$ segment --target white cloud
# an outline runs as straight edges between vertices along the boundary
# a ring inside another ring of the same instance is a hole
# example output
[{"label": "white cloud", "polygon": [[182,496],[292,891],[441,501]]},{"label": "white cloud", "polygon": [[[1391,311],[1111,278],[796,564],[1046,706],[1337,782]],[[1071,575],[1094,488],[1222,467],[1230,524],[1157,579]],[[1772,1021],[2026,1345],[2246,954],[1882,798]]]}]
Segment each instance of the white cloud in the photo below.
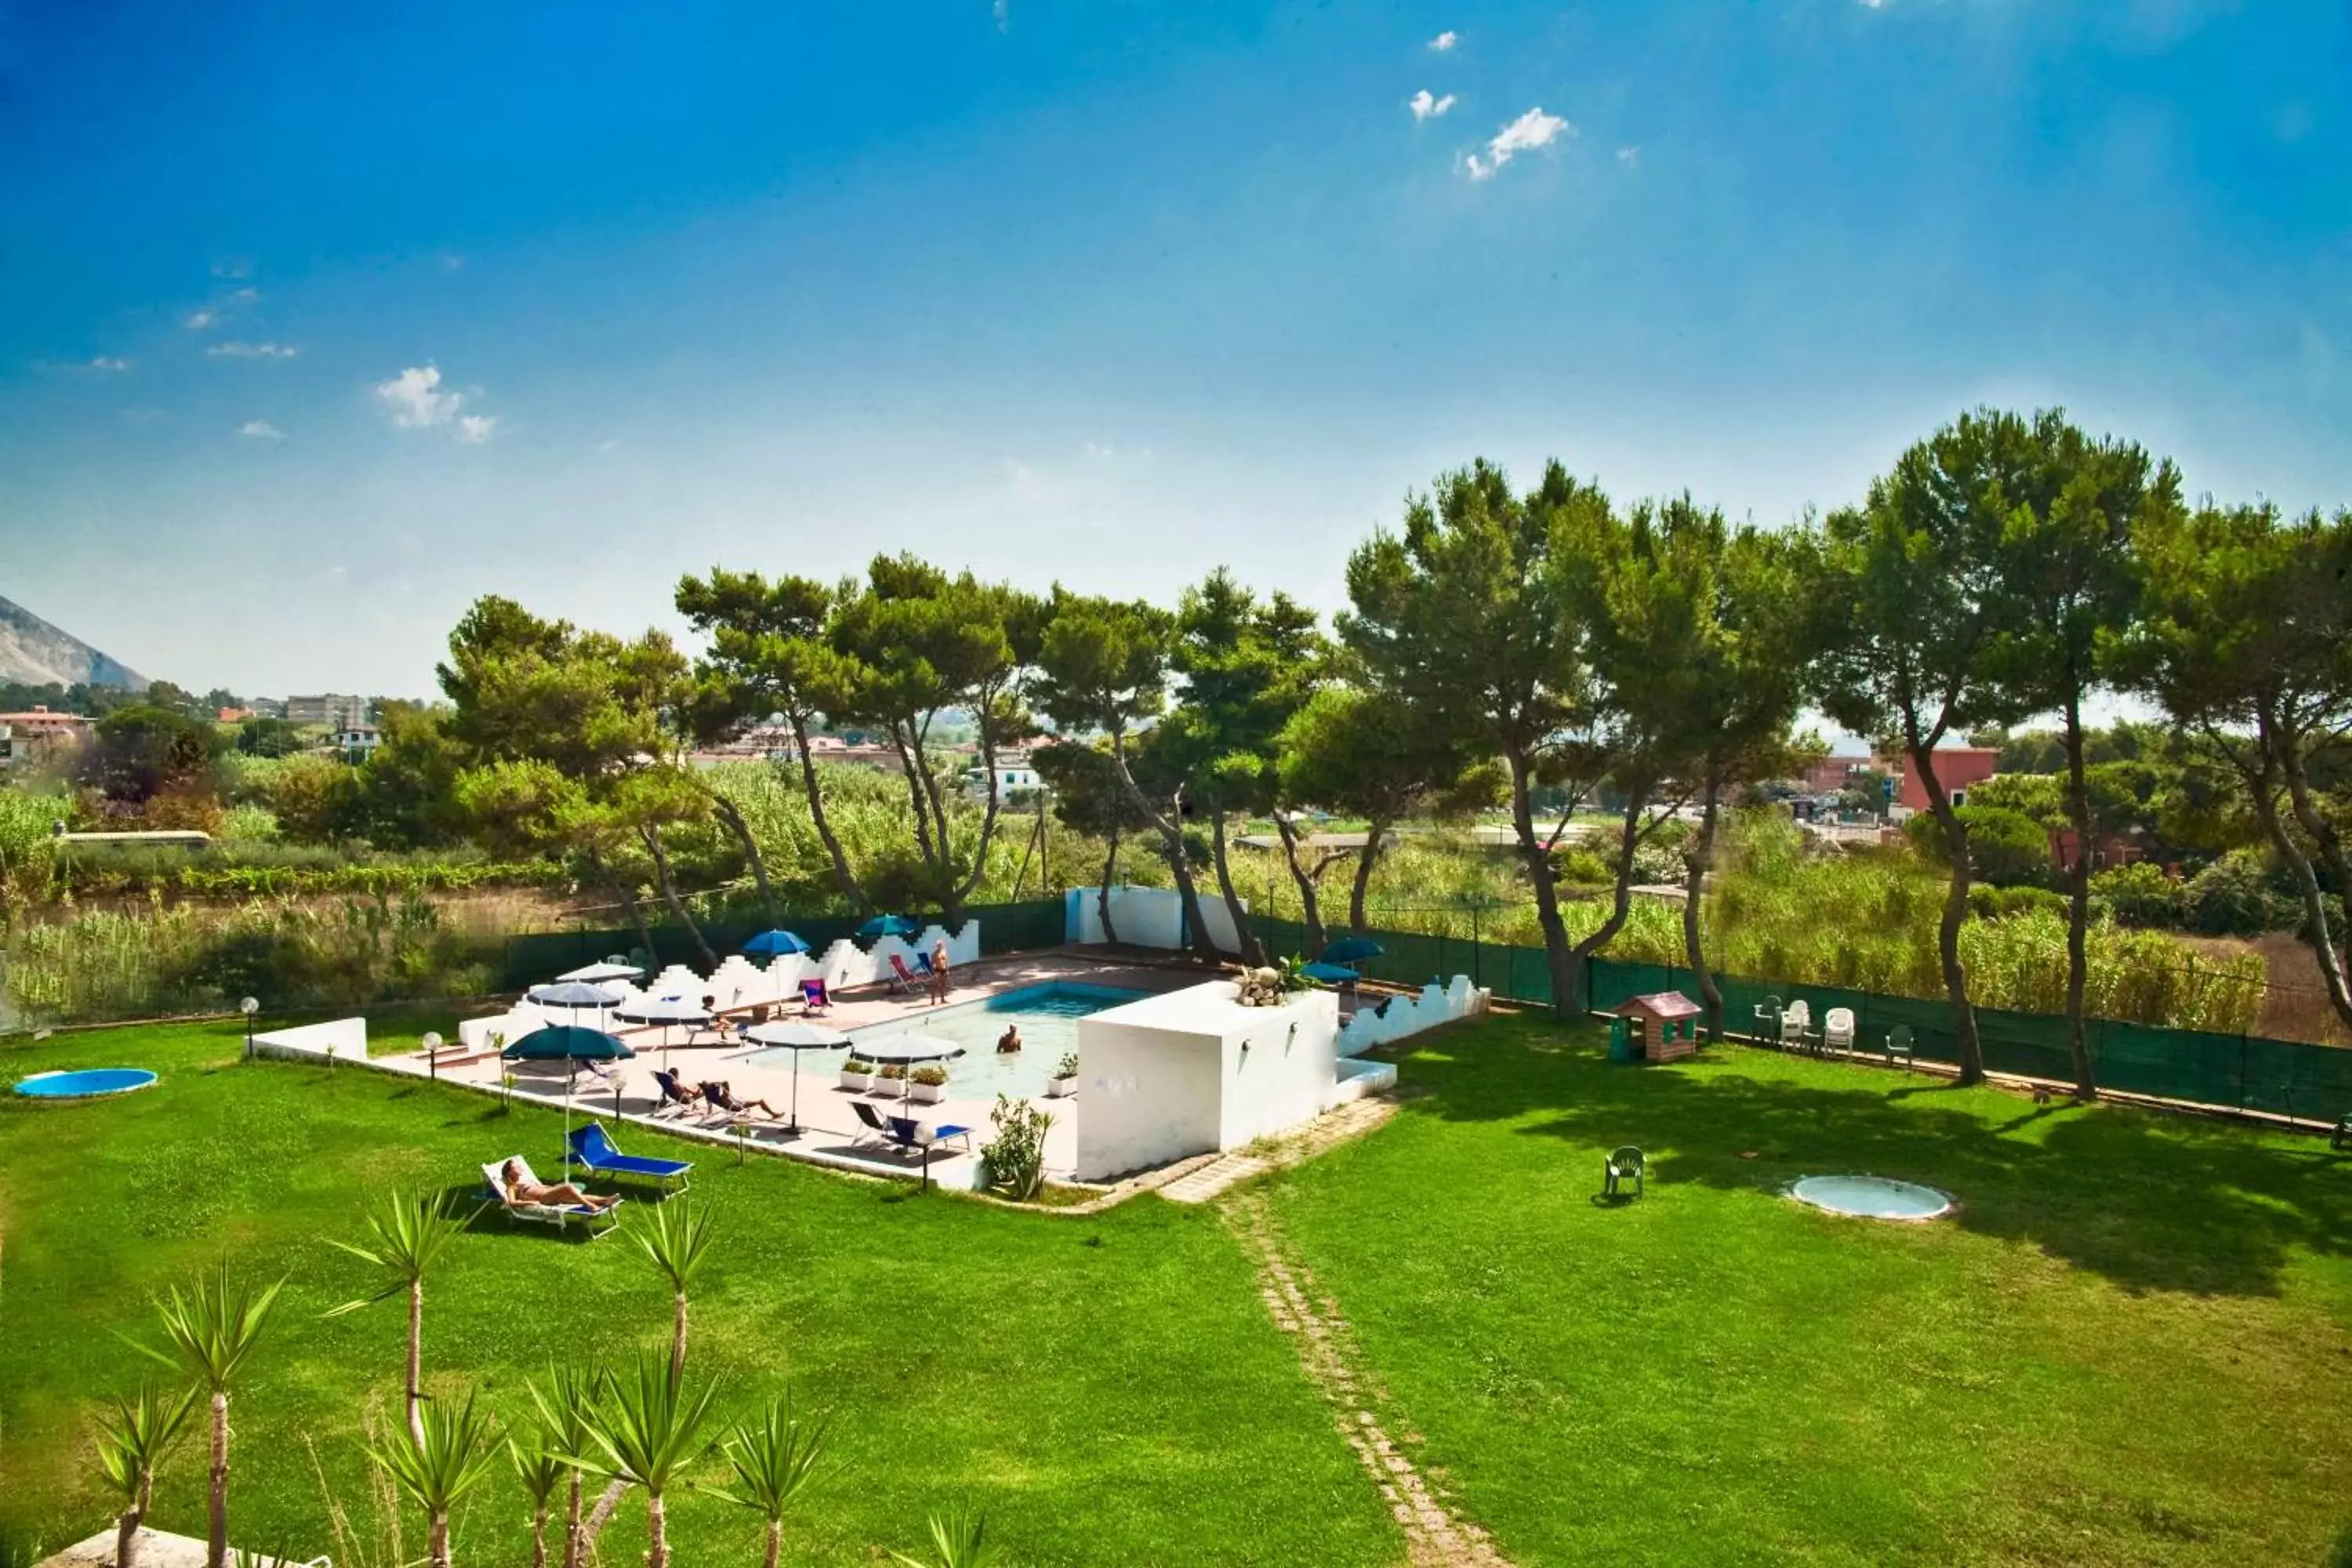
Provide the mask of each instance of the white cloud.
[{"label": "white cloud", "polygon": [[226,279],[244,279],[251,275],[251,261],[241,259],[231,259],[215,263],[210,269],[214,277]]},{"label": "white cloud", "polygon": [[196,331],[207,330],[215,324],[217,319],[216,313],[209,309],[201,309],[193,312],[184,319],[183,324],[186,330]]},{"label": "white cloud", "polygon": [[1880,8],[1885,4],[1885,0],[1859,0],[1861,4],[1866,8],[1875,9]]},{"label": "white cloud", "polygon": [[406,428],[434,428],[446,426],[457,417],[467,398],[461,392],[441,390],[442,375],[436,367],[430,365],[404,368],[398,375],[376,384],[373,389],[396,426]]},{"label": "white cloud", "polygon": [[1455,95],[1450,94],[1435,98],[1427,89],[1417,91],[1406,103],[1416,121],[1424,121],[1444,115],[1453,108],[1457,100]]},{"label": "white cloud", "polygon": [[230,302],[239,304],[248,304],[257,301],[260,297],[257,289],[248,286],[232,291],[227,297]]},{"label": "white cloud", "polygon": [[1000,32],[1009,32],[1010,26],[1009,4],[1011,0],[993,0],[992,10],[994,24]]},{"label": "white cloud", "polygon": [[127,359],[100,355],[92,358],[84,368],[100,372],[125,372],[131,367]]},{"label": "white cloud", "polygon": [[1118,449],[1114,443],[1097,443],[1090,440],[1084,443],[1084,450],[1090,457],[1100,458],[1108,458],[1116,457]]},{"label": "white cloud", "polygon": [[205,351],[208,357],[258,359],[289,359],[299,356],[299,346],[269,342],[251,343],[236,341],[231,341],[212,345]]},{"label": "white cloud", "polygon": [[1542,148],[1565,136],[1573,137],[1577,131],[1565,119],[1548,114],[1538,107],[1530,109],[1489,140],[1486,157],[1483,162],[1475,153],[1465,159],[1465,169],[1472,180],[1489,180],[1520,152]]},{"label": "white cloud", "polygon": [[461,414],[456,421],[455,437],[462,444],[476,445],[487,444],[491,438],[498,423],[497,416]]},{"label": "white cloud", "polygon": [[246,437],[271,441],[285,439],[283,432],[267,421],[252,420],[247,422],[239,427],[237,435]]},{"label": "white cloud", "polygon": [[1642,149],[1638,144],[1630,144],[1617,148],[1615,153],[1616,160],[1620,164],[1629,168],[1638,165]]},{"label": "white cloud", "polygon": [[1430,50],[1437,52],[1448,52],[1454,48],[1459,41],[1459,34],[1450,29],[1441,33],[1430,40],[1427,47]]}]

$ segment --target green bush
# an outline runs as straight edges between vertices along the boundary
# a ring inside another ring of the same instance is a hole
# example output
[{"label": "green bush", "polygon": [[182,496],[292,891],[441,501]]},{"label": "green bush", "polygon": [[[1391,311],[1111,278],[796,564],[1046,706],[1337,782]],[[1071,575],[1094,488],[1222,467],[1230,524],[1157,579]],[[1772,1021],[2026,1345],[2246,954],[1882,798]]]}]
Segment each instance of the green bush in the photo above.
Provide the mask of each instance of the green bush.
[{"label": "green bush", "polygon": [[1978,883],[1969,889],[1970,913],[1980,919],[2000,919],[2027,913],[2047,913],[2065,920],[2070,906],[2067,896],[2049,889],[2025,885],[2003,887]]},{"label": "green bush", "polygon": [[2262,855],[2253,849],[2238,849],[2208,866],[2189,882],[2186,891],[2186,925],[2201,934],[2256,936],[2273,931],[2296,929],[2302,919],[2300,901],[2279,893],[2268,878]]},{"label": "green bush", "polygon": [[2098,906],[2118,924],[2142,929],[2178,929],[2185,923],[2189,907],[2186,884],[2168,877],[2153,862],[2143,861],[2094,873],[2091,881],[2093,896]]},{"label": "green bush", "polygon": [[[2045,883],[2051,874],[2047,830],[2019,810],[1972,804],[1958,807],[1956,813],[1967,832],[1975,879],[2000,886]],[[1906,837],[1921,855],[1940,865],[1948,863],[1948,851],[1940,820],[1924,811],[1912,816],[1904,826]]]}]

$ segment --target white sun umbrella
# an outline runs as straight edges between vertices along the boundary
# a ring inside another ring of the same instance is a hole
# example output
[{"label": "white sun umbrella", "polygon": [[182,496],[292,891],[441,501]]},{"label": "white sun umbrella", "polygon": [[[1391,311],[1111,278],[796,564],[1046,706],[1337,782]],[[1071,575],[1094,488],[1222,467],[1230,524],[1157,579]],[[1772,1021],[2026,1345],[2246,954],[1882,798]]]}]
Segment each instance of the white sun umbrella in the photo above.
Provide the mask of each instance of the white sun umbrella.
[{"label": "white sun umbrella", "polygon": [[[881,1063],[898,1063],[910,1068],[919,1063],[952,1061],[967,1053],[965,1046],[943,1037],[910,1033],[858,1039],[853,1047],[861,1057]],[[902,1079],[902,1111],[910,1104],[911,1079]]]},{"label": "white sun umbrella", "polygon": [[794,1051],[793,1082],[791,1114],[786,1136],[796,1136],[801,1130],[797,1121],[797,1094],[799,1077],[796,1056],[800,1051],[835,1049],[851,1045],[850,1037],[840,1030],[811,1023],[793,1021],[758,1025],[743,1032],[746,1042],[764,1047]]},{"label": "white sun umbrella", "polygon": [[645,973],[642,968],[616,959],[606,959],[564,973],[557,977],[560,982],[595,984],[624,980],[634,980]]},{"label": "white sun umbrella", "polygon": [[656,1024],[662,1026],[664,1063],[666,1068],[670,1027],[675,1025],[700,1026],[711,1022],[712,1013],[698,999],[691,1000],[679,995],[664,995],[625,1005],[615,1011],[614,1016],[622,1021],[637,1024]]},{"label": "white sun umbrella", "polygon": [[576,1015],[579,1010],[587,1009],[601,1012],[614,1007],[621,999],[619,994],[607,988],[582,982],[568,980],[560,984],[532,987],[525,994],[528,1000],[543,1008],[561,1007]]}]

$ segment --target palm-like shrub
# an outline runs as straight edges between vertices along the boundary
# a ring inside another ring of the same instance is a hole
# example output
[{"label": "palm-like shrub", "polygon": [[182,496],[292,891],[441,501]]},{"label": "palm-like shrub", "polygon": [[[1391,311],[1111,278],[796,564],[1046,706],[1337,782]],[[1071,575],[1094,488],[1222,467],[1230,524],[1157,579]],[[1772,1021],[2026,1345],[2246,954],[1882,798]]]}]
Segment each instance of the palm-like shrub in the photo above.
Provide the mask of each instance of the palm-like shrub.
[{"label": "palm-like shrub", "polygon": [[508,1446],[509,1462],[530,1508],[531,1568],[546,1568],[546,1526],[554,1498],[569,1479],[576,1491],[578,1470],[565,1462],[561,1454],[548,1446],[544,1433],[535,1433],[529,1440],[510,1437]]},{"label": "palm-like shrub", "polygon": [[450,1568],[449,1516],[455,1506],[488,1479],[499,1456],[488,1416],[478,1410],[470,1394],[461,1407],[437,1404],[421,1413],[417,1430],[372,1446],[371,1457],[391,1479],[396,1489],[426,1514],[428,1522],[427,1554],[430,1568]]},{"label": "palm-like shrub", "polygon": [[587,1454],[593,1445],[593,1429],[597,1404],[604,1397],[609,1379],[604,1371],[559,1363],[551,1364],[546,1384],[530,1386],[539,1423],[536,1447],[565,1465],[568,1471],[563,1568],[580,1568],[584,1552],[581,1468],[573,1461]]},{"label": "palm-like shrub", "polygon": [[673,1379],[683,1375],[688,1335],[688,1292],[693,1279],[709,1257],[715,1239],[715,1209],[678,1199],[654,1208],[648,1222],[629,1233],[634,1242],[672,1288],[674,1298],[674,1323],[670,1367]]},{"label": "palm-like shrub", "polygon": [[573,1462],[622,1486],[641,1486],[647,1495],[648,1568],[668,1568],[666,1495],[679,1472],[708,1450],[699,1435],[710,1414],[716,1390],[710,1384],[691,1391],[655,1356],[641,1357],[632,1376],[616,1378],[596,1409],[588,1452],[573,1457]]},{"label": "palm-like shrub", "polygon": [[720,1446],[735,1477],[730,1488],[711,1489],[716,1497],[758,1510],[766,1525],[764,1568],[776,1568],[780,1559],[784,1513],[814,1477],[827,1434],[824,1421],[806,1429],[793,1417],[788,1399],[770,1402],[757,1424],[739,1424]]},{"label": "palm-like shrub", "polygon": [[919,1558],[894,1552],[894,1561],[907,1568],[985,1568],[1000,1560],[1002,1547],[985,1541],[985,1515],[958,1505],[944,1516],[934,1515],[928,1521],[932,1542],[930,1554]]},{"label": "palm-like shrub", "polygon": [[333,1239],[331,1244],[369,1263],[389,1277],[377,1293],[333,1308],[325,1316],[340,1316],[405,1293],[408,1311],[405,1384],[407,1426],[413,1439],[422,1441],[421,1347],[424,1279],[474,1216],[457,1215],[446,1194],[437,1197],[394,1193],[364,1221],[374,1245],[366,1247]]},{"label": "palm-like shrub", "polygon": [[134,1568],[138,1532],[152,1502],[154,1473],[184,1428],[198,1392],[192,1386],[173,1394],[148,1384],[134,1395],[118,1399],[111,1409],[100,1418],[96,1447],[100,1474],[123,1504],[118,1521],[116,1568]]},{"label": "palm-like shrub", "polygon": [[210,1400],[211,1426],[206,1568],[226,1568],[226,1518],[230,1431],[228,1414],[231,1393],[262,1334],[283,1286],[282,1280],[257,1287],[233,1281],[225,1263],[215,1275],[200,1276],[186,1292],[174,1286],[158,1307],[165,1348],[139,1347],[148,1355],[190,1375]]}]

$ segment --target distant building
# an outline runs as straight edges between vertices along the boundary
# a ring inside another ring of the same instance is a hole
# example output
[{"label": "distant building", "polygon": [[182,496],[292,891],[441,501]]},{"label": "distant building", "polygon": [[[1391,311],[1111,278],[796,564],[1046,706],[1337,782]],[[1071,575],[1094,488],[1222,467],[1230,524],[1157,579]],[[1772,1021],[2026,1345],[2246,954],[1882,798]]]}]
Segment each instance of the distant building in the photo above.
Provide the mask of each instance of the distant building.
[{"label": "distant building", "polygon": [[1898,775],[1902,771],[1899,765],[1870,755],[1838,755],[1818,759],[1808,764],[1800,777],[1802,793],[1809,795],[1833,795],[1853,786],[1862,775],[1874,772],[1892,776]]},{"label": "distant building", "polygon": [[[1968,793],[1976,785],[1995,775],[2000,753],[1996,748],[1955,747],[1937,749],[1935,752],[1937,779],[1955,806],[1968,805]],[[1924,784],[1906,769],[1901,774],[1895,802],[1903,813],[1928,810],[1929,800]]]},{"label": "distant building", "polygon": [[57,712],[39,705],[25,712],[0,713],[0,763],[12,766],[27,762],[46,748],[59,744],[72,744],[88,732],[94,721],[80,715]]},{"label": "distant building", "polygon": [[374,726],[362,724],[352,724],[338,729],[330,739],[332,746],[348,753],[364,754],[373,752],[381,743],[380,732]]},{"label": "distant building", "polygon": [[358,695],[331,694],[316,696],[290,696],[285,700],[283,716],[289,722],[299,725],[324,725],[339,731],[362,726],[367,719],[367,701]]},{"label": "distant building", "polygon": [[[1006,748],[996,754],[994,774],[1000,798],[1020,791],[1034,791],[1043,787],[1044,781],[1032,764],[1030,751],[1026,748]],[[965,773],[967,789],[975,798],[986,799],[991,769],[974,766]]]}]

